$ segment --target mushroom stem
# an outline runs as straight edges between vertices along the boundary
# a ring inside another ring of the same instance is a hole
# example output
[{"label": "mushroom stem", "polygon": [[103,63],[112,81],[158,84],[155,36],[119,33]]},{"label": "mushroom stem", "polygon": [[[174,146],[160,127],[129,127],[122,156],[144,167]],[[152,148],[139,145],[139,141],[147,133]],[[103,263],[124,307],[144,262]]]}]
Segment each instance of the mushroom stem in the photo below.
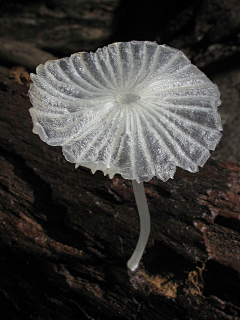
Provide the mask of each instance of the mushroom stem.
[{"label": "mushroom stem", "polygon": [[140,234],[137,245],[133,254],[129,260],[127,264],[128,268],[132,271],[135,271],[138,267],[147,243],[149,237],[150,231],[150,216],[144,188],[143,182],[138,183],[137,181],[133,180],[132,183],[136,202],[139,214],[140,222]]}]

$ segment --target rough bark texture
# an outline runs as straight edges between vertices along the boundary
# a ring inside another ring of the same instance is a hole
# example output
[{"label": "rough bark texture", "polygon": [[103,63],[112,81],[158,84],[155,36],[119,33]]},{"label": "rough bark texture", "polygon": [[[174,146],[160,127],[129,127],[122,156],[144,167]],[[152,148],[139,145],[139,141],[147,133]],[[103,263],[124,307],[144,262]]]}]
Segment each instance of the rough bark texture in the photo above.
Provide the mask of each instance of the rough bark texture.
[{"label": "rough bark texture", "polygon": [[[240,28],[239,1],[213,0],[178,2],[175,6],[172,1],[153,1],[151,5],[143,7],[138,1],[51,1],[1,1],[0,6],[0,56],[2,63],[0,67],[0,304],[1,320],[29,319],[34,320],[88,319],[95,320],[182,320],[240,319],[240,166],[234,162],[240,162],[239,144],[240,64],[236,58],[240,50],[239,37]],[[199,173],[194,174],[178,169],[174,179],[165,183],[154,179],[144,185],[152,220],[151,235],[139,270],[133,273],[127,270],[126,263],[134,250],[139,233],[139,221],[131,183],[117,175],[111,180],[100,172],[93,175],[88,169],[81,167],[75,170],[74,165],[65,161],[60,148],[48,146],[32,133],[32,122],[28,111],[30,104],[27,94],[29,82],[29,72],[45,60],[84,50],[92,50],[109,42],[134,39],[155,40],[181,49],[218,84],[222,94],[223,103],[220,109],[224,128],[224,137],[212,158]],[[224,158],[233,162],[219,161]]]},{"label": "rough bark texture", "polygon": [[79,51],[90,50],[94,50],[106,42],[112,33],[112,24],[114,11],[119,3],[119,0],[72,0],[68,1],[64,0],[41,0],[35,1],[2,1],[0,5],[1,10],[0,33],[7,40],[16,40],[26,42],[39,48],[60,56],[64,56]]},{"label": "rough bark texture", "polygon": [[164,183],[154,179],[145,185],[152,221],[152,230],[148,246],[139,270],[133,274],[126,270],[126,263],[134,248],[138,235],[139,223],[131,183],[118,176],[111,180],[100,172],[93,175],[85,168],[74,169],[73,165],[65,161],[60,149],[47,146],[31,132],[32,126],[28,111],[30,103],[27,97],[27,87],[1,75],[0,80],[1,171],[0,175],[1,197],[0,213],[1,253],[1,298],[8,310],[3,319],[70,319],[165,319],[240,319],[240,303],[239,299],[240,245],[240,166],[229,163],[219,163],[211,161],[195,175],[179,169],[174,180]]}]

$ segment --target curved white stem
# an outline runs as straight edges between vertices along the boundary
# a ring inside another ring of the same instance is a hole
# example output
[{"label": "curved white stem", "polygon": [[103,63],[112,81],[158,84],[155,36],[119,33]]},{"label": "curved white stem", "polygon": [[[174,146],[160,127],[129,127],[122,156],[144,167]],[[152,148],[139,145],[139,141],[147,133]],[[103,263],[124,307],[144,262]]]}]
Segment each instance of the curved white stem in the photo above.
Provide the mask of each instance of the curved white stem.
[{"label": "curved white stem", "polygon": [[147,243],[150,232],[150,218],[148,206],[144,189],[143,182],[139,183],[133,179],[132,183],[136,202],[139,214],[140,222],[140,234],[137,245],[133,254],[129,260],[127,264],[128,268],[132,271],[135,271],[138,267]]}]

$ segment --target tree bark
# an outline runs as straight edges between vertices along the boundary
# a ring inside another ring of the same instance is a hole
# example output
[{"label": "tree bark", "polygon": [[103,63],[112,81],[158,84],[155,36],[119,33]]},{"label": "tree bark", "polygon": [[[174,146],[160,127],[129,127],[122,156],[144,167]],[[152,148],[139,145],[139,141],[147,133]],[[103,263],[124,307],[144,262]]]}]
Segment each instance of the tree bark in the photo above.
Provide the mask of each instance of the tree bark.
[{"label": "tree bark", "polygon": [[[107,43],[108,38],[112,35],[114,15],[120,0],[48,0],[28,1],[26,2],[10,0],[11,1],[4,1],[0,3],[0,36],[5,38],[6,41],[19,41],[49,52],[57,56],[66,56],[79,51],[94,50]],[[31,60],[31,51],[27,55]]]},{"label": "tree bark", "polygon": [[64,57],[80,51],[94,51],[98,48],[114,42],[137,40],[144,40],[156,41],[160,44],[165,44],[181,50],[191,59],[192,63],[202,70],[220,88],[222,104],[219,108],[224,130],[224,134],[217,149],[213,154],[214,159],[226,159],[233,162],[240,163],[240,154],[239,150],[240,140],[239,130],[240,124],[239,110],[240,100],[240,39],[239,35],[240,25],[240,1],[204,0],[179,1],[171,0],[154,0],[148,3],[143,2],[139,5],[139,0],[48,0],[28,1],[2,0],[0,4],[0,64],[10,67],[21,65],[26,68],[28,72],[35,72],[36,66],[55,57]]},{"label": "tree bark", "polygon": [[98,171],[94,176],[87,168],[79,167],[76,171],[73,164],[66,162],[59,147],[48,146],[32,133],[32,123],[28,110],[31,106],[27,96],[28,82],[26,75],[20,74],[20,83],[6,76],[0,75],[0,219],[0,293],[6,312],[1,311],[2,319],[95,319],[163,320],[178,319],[224,319],[235,320],[240,319],[240,234],[240,166],[234,163],[210,161],[194,175],[178,168],[174,179],[165,183],[156,179],[144,184],[152,222],[150,238],[139,269],[135,272],[127,271],[126,264],[135,247],[139,233],[139,221],[131,182],[117,175],[111,180]]},{"label": "tree bark", "polygon": [[[63,0],[15,1],[9,0],[0,2],[0,229],[0,314],[2,320],[59,320],[63,319],[100,320],[210,320],[215,319],[240,320],[240,166],[231,162],[220,162],[212,159],[225,159],[240,163],[239,142],[240,66],[239,62],[240,42],[240,6],[238,1],[205,0],[195,1],[154,1],[143,5],[137,0]],[[50,147],[33,134],[31,119],[28,110],[31,106],[27,94],[30,81],[28,72],[34,71],[37,65],[55,57],[67,56],[78,51],[93,51],[113,41],[148,40],[169,45],[184,51],[194,64],[203,70],[220,89],[222,104],[219,109],[223,121],[224,134],[219,146],[205,166],[194,174],[178,169],[173,180],[164,183],[154,179],[144,185],[151,216],[151,234],[139,269],[135,272],[128,271],[126,265],[133,252],[139,236],[139,220],[131,182],[117,175],[111,180],[100,172],[93,175],[83,166],[75,170],[74,165],[66,162],[59,147]]]}]

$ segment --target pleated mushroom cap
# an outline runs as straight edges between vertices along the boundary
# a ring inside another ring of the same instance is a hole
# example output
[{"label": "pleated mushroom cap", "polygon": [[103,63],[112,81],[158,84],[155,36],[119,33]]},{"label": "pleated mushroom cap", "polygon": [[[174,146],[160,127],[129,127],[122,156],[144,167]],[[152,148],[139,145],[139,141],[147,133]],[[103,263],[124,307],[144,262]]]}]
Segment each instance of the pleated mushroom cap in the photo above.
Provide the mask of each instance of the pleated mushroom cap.
[{"label": "pleated mushroom cap", "polygon": [[149,180],[155,176],[164,181],[173,177],[177,166],[192,172],[198,172],[198,166],[203,166],[210,155],[209,150],[214,150],[221,137],[221,120],[216,108],[221,104],[219,90],[181,51],[154,42],[142,41],[132,41],[112,44],[93,53],[80,52],[61,59],[47,62],[37,68],[37,74],[30,74],[33,81],[29,91],[29,96],[33,106],[30,110],[34,125],[33,132],[39,135],[42,140],[51,146],[62,146],[63,153],[68,161],[90,168],[93,172],[100,170],[112,177],[116,174],[120,174],[125,178],[140,182]]}]

